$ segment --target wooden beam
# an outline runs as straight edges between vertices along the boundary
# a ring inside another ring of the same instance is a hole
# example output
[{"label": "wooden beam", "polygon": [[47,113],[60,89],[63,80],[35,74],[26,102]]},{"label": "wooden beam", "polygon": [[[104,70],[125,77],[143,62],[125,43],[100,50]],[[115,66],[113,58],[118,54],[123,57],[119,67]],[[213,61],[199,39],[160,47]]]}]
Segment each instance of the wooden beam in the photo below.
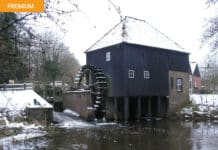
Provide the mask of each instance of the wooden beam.
[{"label": "wooden beam", "polygon": [[147,116],[147,117],[151,117],[152,113],[151,112],[151,98],[153,97],[149,96],[148,99],[148,104],[147,111],[148,109]]},{"label": "wooden beam", "polygon": [[127,122],[129,121],[129,98],[130,97],[126,96],[124,98],[124,121]]},{"label": "wooden beam", "polygon": [[138,105],[138,110],[137,108],[138,112],[137,110],[138,115],[137,113],[137,119],[140,120],[141,118],[141,97],[139,95],[137,103]]},{"label": "wooden beam", "polygon": [[160,96],[158,96],[157,101],[157,117],[162,117],[162,97]]},{"label": "wooden beam", "polygon": [[114,97],[114,120],[117,121],[118,119],[118,106],[117,97]]}]

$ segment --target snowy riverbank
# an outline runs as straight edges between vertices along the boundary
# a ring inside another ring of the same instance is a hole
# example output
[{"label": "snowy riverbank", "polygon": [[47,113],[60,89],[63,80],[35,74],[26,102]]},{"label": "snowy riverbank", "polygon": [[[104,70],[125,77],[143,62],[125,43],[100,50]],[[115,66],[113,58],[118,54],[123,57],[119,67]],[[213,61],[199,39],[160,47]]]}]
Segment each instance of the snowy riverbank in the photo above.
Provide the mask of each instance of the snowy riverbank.
[{"label": "snowy riverbank", "polygon": [[[8,97],[10,103],[6,103],[9,107],[5,107],[0,110],[0,149],[10,149],[10,145],[15,142],[22,141],[33,138],[42,137],[47,134],[45,126],[38,125],[32,124],[26,122],[26,117],[23,109],[14,109],[12,99]],[[186,120],[218,120],[218,95],[199,95],[195,94],[190,96],[190,104],[188,105],[179,112],[178,116]],[[62,128],[93,128],[98,127],[102,125],[111,125],[109,124],[115,125],[115,123],[110,123],[106,122],[100,123],[96,122],[94,123],[86,122],[80,119],[78,113],[70,110],[66,110],[62,113],[54,112],[54,121],[58,123],[53,127]],[[28,104],[27,102],[22,104]],[[24,107],[18,107],[21,108],[26,108]]]},{"label": "snowy riverbank", "polygon": [[180,111],[178,115],[184,119],[201,120],[218,120],[218,95],[208,94],[193,94],[191,95],[190,96],[190,101],[191,103]]},{"label": "snowy riverbank", "polygon": [[0,122],[0,149],[10,149],[10,145],[12,145],[12,143],[29,139],[39,137],[45,136],[47,133],[44,129],[44,127],[40,125],[30,124],[26,122],[10,122],[7,118],[5,115],[4,117],[1,113]]},{"label": "snowy riverbank", "polygon": [[28,123],[27,120],[29,120],[27,115],[26,110],[32,108],[41,109],[52,108],[52,106],[48,103],[41,97],[31,89],[27,89],[29,90],[16,90],[0,91],[0,149],[11,149],[10,147],[11,143],[12,143],[38,137],[44,136],[48,133],[44,130],[45,126],[33,124],[34,123]]}]

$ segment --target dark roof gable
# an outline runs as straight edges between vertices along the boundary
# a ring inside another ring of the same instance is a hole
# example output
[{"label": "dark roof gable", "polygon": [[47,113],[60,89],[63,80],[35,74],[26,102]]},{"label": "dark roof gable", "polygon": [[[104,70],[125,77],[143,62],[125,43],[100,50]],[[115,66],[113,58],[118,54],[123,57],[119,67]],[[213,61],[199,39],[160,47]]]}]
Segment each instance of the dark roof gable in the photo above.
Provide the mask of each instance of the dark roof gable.
[{"label": "dark roof gable", "polygon": [[198,65],[197,64],[193,73],[193,76],[201,77],[200,72]]}]

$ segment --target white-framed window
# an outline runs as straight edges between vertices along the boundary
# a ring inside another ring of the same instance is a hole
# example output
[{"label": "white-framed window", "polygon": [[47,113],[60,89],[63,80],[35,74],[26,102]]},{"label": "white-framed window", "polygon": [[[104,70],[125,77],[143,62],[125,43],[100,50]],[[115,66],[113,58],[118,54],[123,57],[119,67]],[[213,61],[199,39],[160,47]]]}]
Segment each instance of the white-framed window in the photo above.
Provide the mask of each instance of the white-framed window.
[{"label": "white-framed window", "polygon": [[134,78],[134,70],[129,70],[128,73],[129,78]]},{"label": "white-framed window", "polygon": [[106,60],[108,63],[111,59],[111,52],[106,52]]},{"label": "white-framed window", "polygon": [[194,88],[197,88],[197,84],[195,80],[194,83]]},{"label": "white-framed window", "polygon": [[181,92],[183,91],[183,82],[182,78],[177,78],[176,81],[176,91]]},{"label": "white-framed window", "polygon": [[150,77],[150,72],[148,71],[144,71],[144,79],[149,79]]}]

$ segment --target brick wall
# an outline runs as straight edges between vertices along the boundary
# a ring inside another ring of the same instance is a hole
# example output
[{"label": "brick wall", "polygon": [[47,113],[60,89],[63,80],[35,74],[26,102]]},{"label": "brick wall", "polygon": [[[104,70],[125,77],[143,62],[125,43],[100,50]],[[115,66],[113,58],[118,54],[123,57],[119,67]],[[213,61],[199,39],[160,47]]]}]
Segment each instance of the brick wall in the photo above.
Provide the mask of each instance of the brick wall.
[{"label": "brick wall", "polygon": [[193,76],[192,77],[192,85],[193,91],[192,89],[193,93],[200,93],[201,85],[201,77]]},{"label": "brick wall", "polygon": [[[189,80],[189,74],[187,73],[175,71],[169,71],[169,114],[171,114],[178,110],[179,108],[189,101],[189,89],[190,85]],[[181,79],[182,79],[183,86],[182,87],[182,91],[177,91],[177,89],[176,80],[180,78]],[[171,82],[173,78],[173,85]]]}]

